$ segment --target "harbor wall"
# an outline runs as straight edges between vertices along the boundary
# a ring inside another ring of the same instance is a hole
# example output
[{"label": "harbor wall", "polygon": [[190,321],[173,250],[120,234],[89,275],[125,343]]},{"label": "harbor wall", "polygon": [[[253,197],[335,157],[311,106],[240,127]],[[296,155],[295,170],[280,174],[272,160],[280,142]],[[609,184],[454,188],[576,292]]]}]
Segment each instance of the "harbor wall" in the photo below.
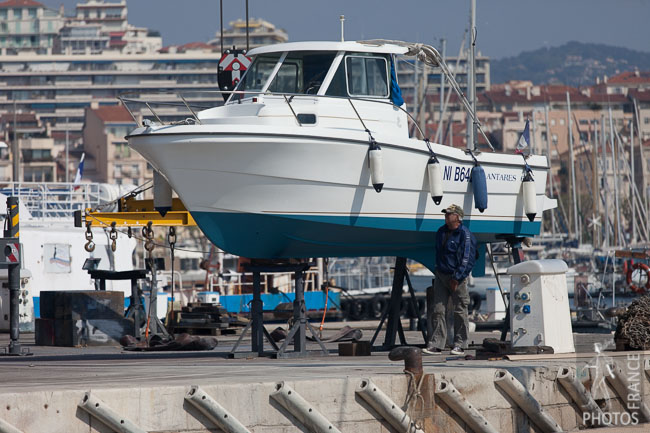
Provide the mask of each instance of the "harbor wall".
[{"label": "harbor wall", "polygon": [[[434,382],[444,379],[449,380],[456,388],[485,418],[495,430],[504,433],[534,432],[539,431],[509,397],[493,383],[497,368],[481,366],[426,368],[420,399],[415,394],[408,400],[410,376],[403,374],[384,374],[364,377],[354,370],[350,376],[339,378],[319,378],[284,381],[342,432],[374,433],[395,431],[354,392],[361,380],[368,377],[427,432],[460,432],[471,431],[463,418],[455,413],[439,398],[434,396]],[[192,385],[197,385],[219,403],[252,432],[259,433],[306,431],[296,419],[270,397],[278,381],[254,383],[233,383],[232,378],[221,383],[216,377],[210,384],[188,382],[187,386],[164,386],[160,385],[125,387],[115,387],[89,383],[87,390],[116,413],[148,432],[167,432],[192,433],[221,431],[197,409],[183,399]],[[78,406],[86,393],[82,390],[53,390],[49,389],[12,393],[0,393],[0,419],[23,432],[109,433],[111,429]],[[561,427],[563,431],[577,430],[581,424],[582,417],[568,395],[556,381],[557,371],[556,367],[516,367],[507,370],[518,379]],[[607,393],[594,389],[597,401],[610,403],[610,411],[625,411],[612,390]],[[647,378],[643,376],[644,400],[648,398]]]}]

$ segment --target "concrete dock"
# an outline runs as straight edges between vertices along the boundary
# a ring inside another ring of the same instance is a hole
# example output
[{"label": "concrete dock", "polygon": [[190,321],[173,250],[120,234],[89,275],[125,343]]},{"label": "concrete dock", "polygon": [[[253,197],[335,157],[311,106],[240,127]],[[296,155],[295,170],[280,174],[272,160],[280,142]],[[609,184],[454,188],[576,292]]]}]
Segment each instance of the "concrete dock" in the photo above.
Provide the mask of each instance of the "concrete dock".
[{"label": "concrete dock", "polygon": [[[579,356],[542,355],[513,360],[468,360],[451,356],[447,353],[423,357],[424,378],[418,392],[411,376],[404,374],[404,363],[390,361],[385,351],[362,357],[342,357],[334,353],[338,343],[328,343],[331,356],[317,356],[305,359],[280,359],[262,358],[228,359],[227,355],[237,336],[221,336],[216,350],[202,352],[127,352],[119,347],[68,348],[35,346],[32,334],[23,334],[20,342],[34,354],[27,357],[0,357],[0,431],[41,432],[109,432],[114,430],[79,406],[88,392],[123,421],[140,429],[120,431],[173,432],[223,432],[204,414],[184,399],[192,385],[197,385],[252,433],[313,431],[270,397],[281,381],[294,390],[341,432],[399,432],[356,393],[361,381],[369,379],[413,420],[414,425],[426,432],[472,432],[466,416],[457,414],[435,391],[435,384],[447,380],[477,410],[493,430],[504,433],[545,431],[524,412],[512,398],[494,383],[496,371],[506,371],[523,384],[527,391],[563,431],[576,431],[583,426],[583,416],[579,407],[556,380],[560,367],[577,369],[581,378],[590,384],[595,401],[609,414],[616,414],[619,425],[634,432],[632,412],[604,377],[605,367],[613,361],[625,373],[629,383],[636,381],[641,400],[647,400],[650,393],[644,352],[639,352],[631,363],[629,353],[591,353],[596,342],[605,345],[612,340],[612,334],[574,334]],[[347,322],[351,326],[364,328],[364,341],[371,338],[376,322],[359,323]],[[423,343],[420,332],[406,331],[407,342],[415,345]],[[479,344],[485,337],[498,337],[497,333],[473,333],[469,340]],[[339,324],[326,324],[323,336],[334,333]],[[9,335],[1,334],[0,346],[6,347]],[[250,340],[245,339],[242,347],[250,346]],[[645,422],[642,413],[637,413],[640,422]],[[17,430],[2,429],[4,424]],[[384,341],[382,332],[376,342]]]}]

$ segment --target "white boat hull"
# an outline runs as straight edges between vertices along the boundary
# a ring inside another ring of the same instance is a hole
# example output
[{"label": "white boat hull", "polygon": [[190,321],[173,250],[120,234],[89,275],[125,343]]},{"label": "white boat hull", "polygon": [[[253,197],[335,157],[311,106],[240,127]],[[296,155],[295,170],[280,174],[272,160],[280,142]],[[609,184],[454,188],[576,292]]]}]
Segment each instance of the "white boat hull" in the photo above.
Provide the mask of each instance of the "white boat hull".
[{"label": "white boat hull", "polygon": [[[245,128],[223,125],[179,125],[136,129],[129,137],[129,143],[166,177],[208,238],[226,251],[246,257],[271,258],[335,256],[405,256],[419,261],[432,269],[435,233],[444,222],[443,209],[453,203],[463,206],[466,214],[464,222],[482,243],[495,241],[501,236],[533,236],[540,233],[541,211],[531,223],[525,215],[522,189],[523,163],[522,156],[484,153],[477,157],[487,174],[488,208],[482,213],[475,209],[469,175],[474,164],[472,158],[459,149],[433,145],[443,168],[443,200],[436,206],[430,196],[427,169],[428,153],[422,141],[392,136],[375,136],[382,148],[383,157],[384,187],[381,193],[374,192],[370,178],[367,134],[357,131],[335,131],[316,128],[291,128],[254,125]],[[534,156],[527,161],[533,169],[537,206],[540,210],[554,207],[544,196],[547,166],[546,157]]]}]

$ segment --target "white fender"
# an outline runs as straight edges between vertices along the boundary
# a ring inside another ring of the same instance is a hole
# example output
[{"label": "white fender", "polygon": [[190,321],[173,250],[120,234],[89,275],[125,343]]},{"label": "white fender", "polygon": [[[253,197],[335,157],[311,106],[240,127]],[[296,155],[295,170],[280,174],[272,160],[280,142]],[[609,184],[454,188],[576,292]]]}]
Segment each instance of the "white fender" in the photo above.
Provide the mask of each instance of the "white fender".
[{"label": "white fender", "polygon": [[529,172],[525,177],[522,184],[523,188],[524,202],[524,207],[525,213],[531,223],[533,221],[537,213],[537,206],[536,199],[535,184],[534,180]]},{"label": "white fender", "polygon": [[432,199],[436,205],[439,205],[442,199],[443,194],[443,190],[442,181],[443,183],[442,170],[441,165],[438,160],[431,157],[427,164],[427,169],[429,180],[429,187]]},{"label": "white fender", "polygon": [[379,146],[371,147],[368,153],[369,157],[370,172],[371,176],[371,181],[375,190],[379,193],[382,189],[384,184],[383,161],[381,149]]}]

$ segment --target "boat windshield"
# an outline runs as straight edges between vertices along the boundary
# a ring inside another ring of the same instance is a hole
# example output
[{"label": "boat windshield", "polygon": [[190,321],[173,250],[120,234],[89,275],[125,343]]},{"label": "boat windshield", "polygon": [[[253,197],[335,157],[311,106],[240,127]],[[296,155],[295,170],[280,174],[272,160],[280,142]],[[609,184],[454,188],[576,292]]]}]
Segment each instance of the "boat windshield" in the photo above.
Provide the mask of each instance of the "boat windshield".
[{"label": "boat windshield", "polygon": [[329,69],[333,61],[336,56],[336,52],[313,52],[289,52],[286,57],[268,89],[269,92],[284,93],[313,94],[319,93],[318,92]]},{"label": "boat windshield", "polygon": [[[282,53],[273,53],[256,56],[254,60],[242,79],[238,84],[235,90],[238,91],[250,91],[251,93],[260,92],[271,75]],[[241,94],[233,94],[231,99],[234,100],[243,99],[247,95]]]},{"label": "boat windshield", "polygon": [[[236,89],[247,93],[234,94],[230,101],[236,101],[263,91],[271,93],[304,94],[317,94],[338,53],[333,51],[318,52],[314,51],[291,51],[282,58],[282,53],[263,54],[256,57]],[[365,53],[347,52],[339,64],[325,94],[331,96],[385,98],[389,96],[389,71],[390,59],[387,55]],[[280,59],[282,59],[281,66],[277,66]]]}]

